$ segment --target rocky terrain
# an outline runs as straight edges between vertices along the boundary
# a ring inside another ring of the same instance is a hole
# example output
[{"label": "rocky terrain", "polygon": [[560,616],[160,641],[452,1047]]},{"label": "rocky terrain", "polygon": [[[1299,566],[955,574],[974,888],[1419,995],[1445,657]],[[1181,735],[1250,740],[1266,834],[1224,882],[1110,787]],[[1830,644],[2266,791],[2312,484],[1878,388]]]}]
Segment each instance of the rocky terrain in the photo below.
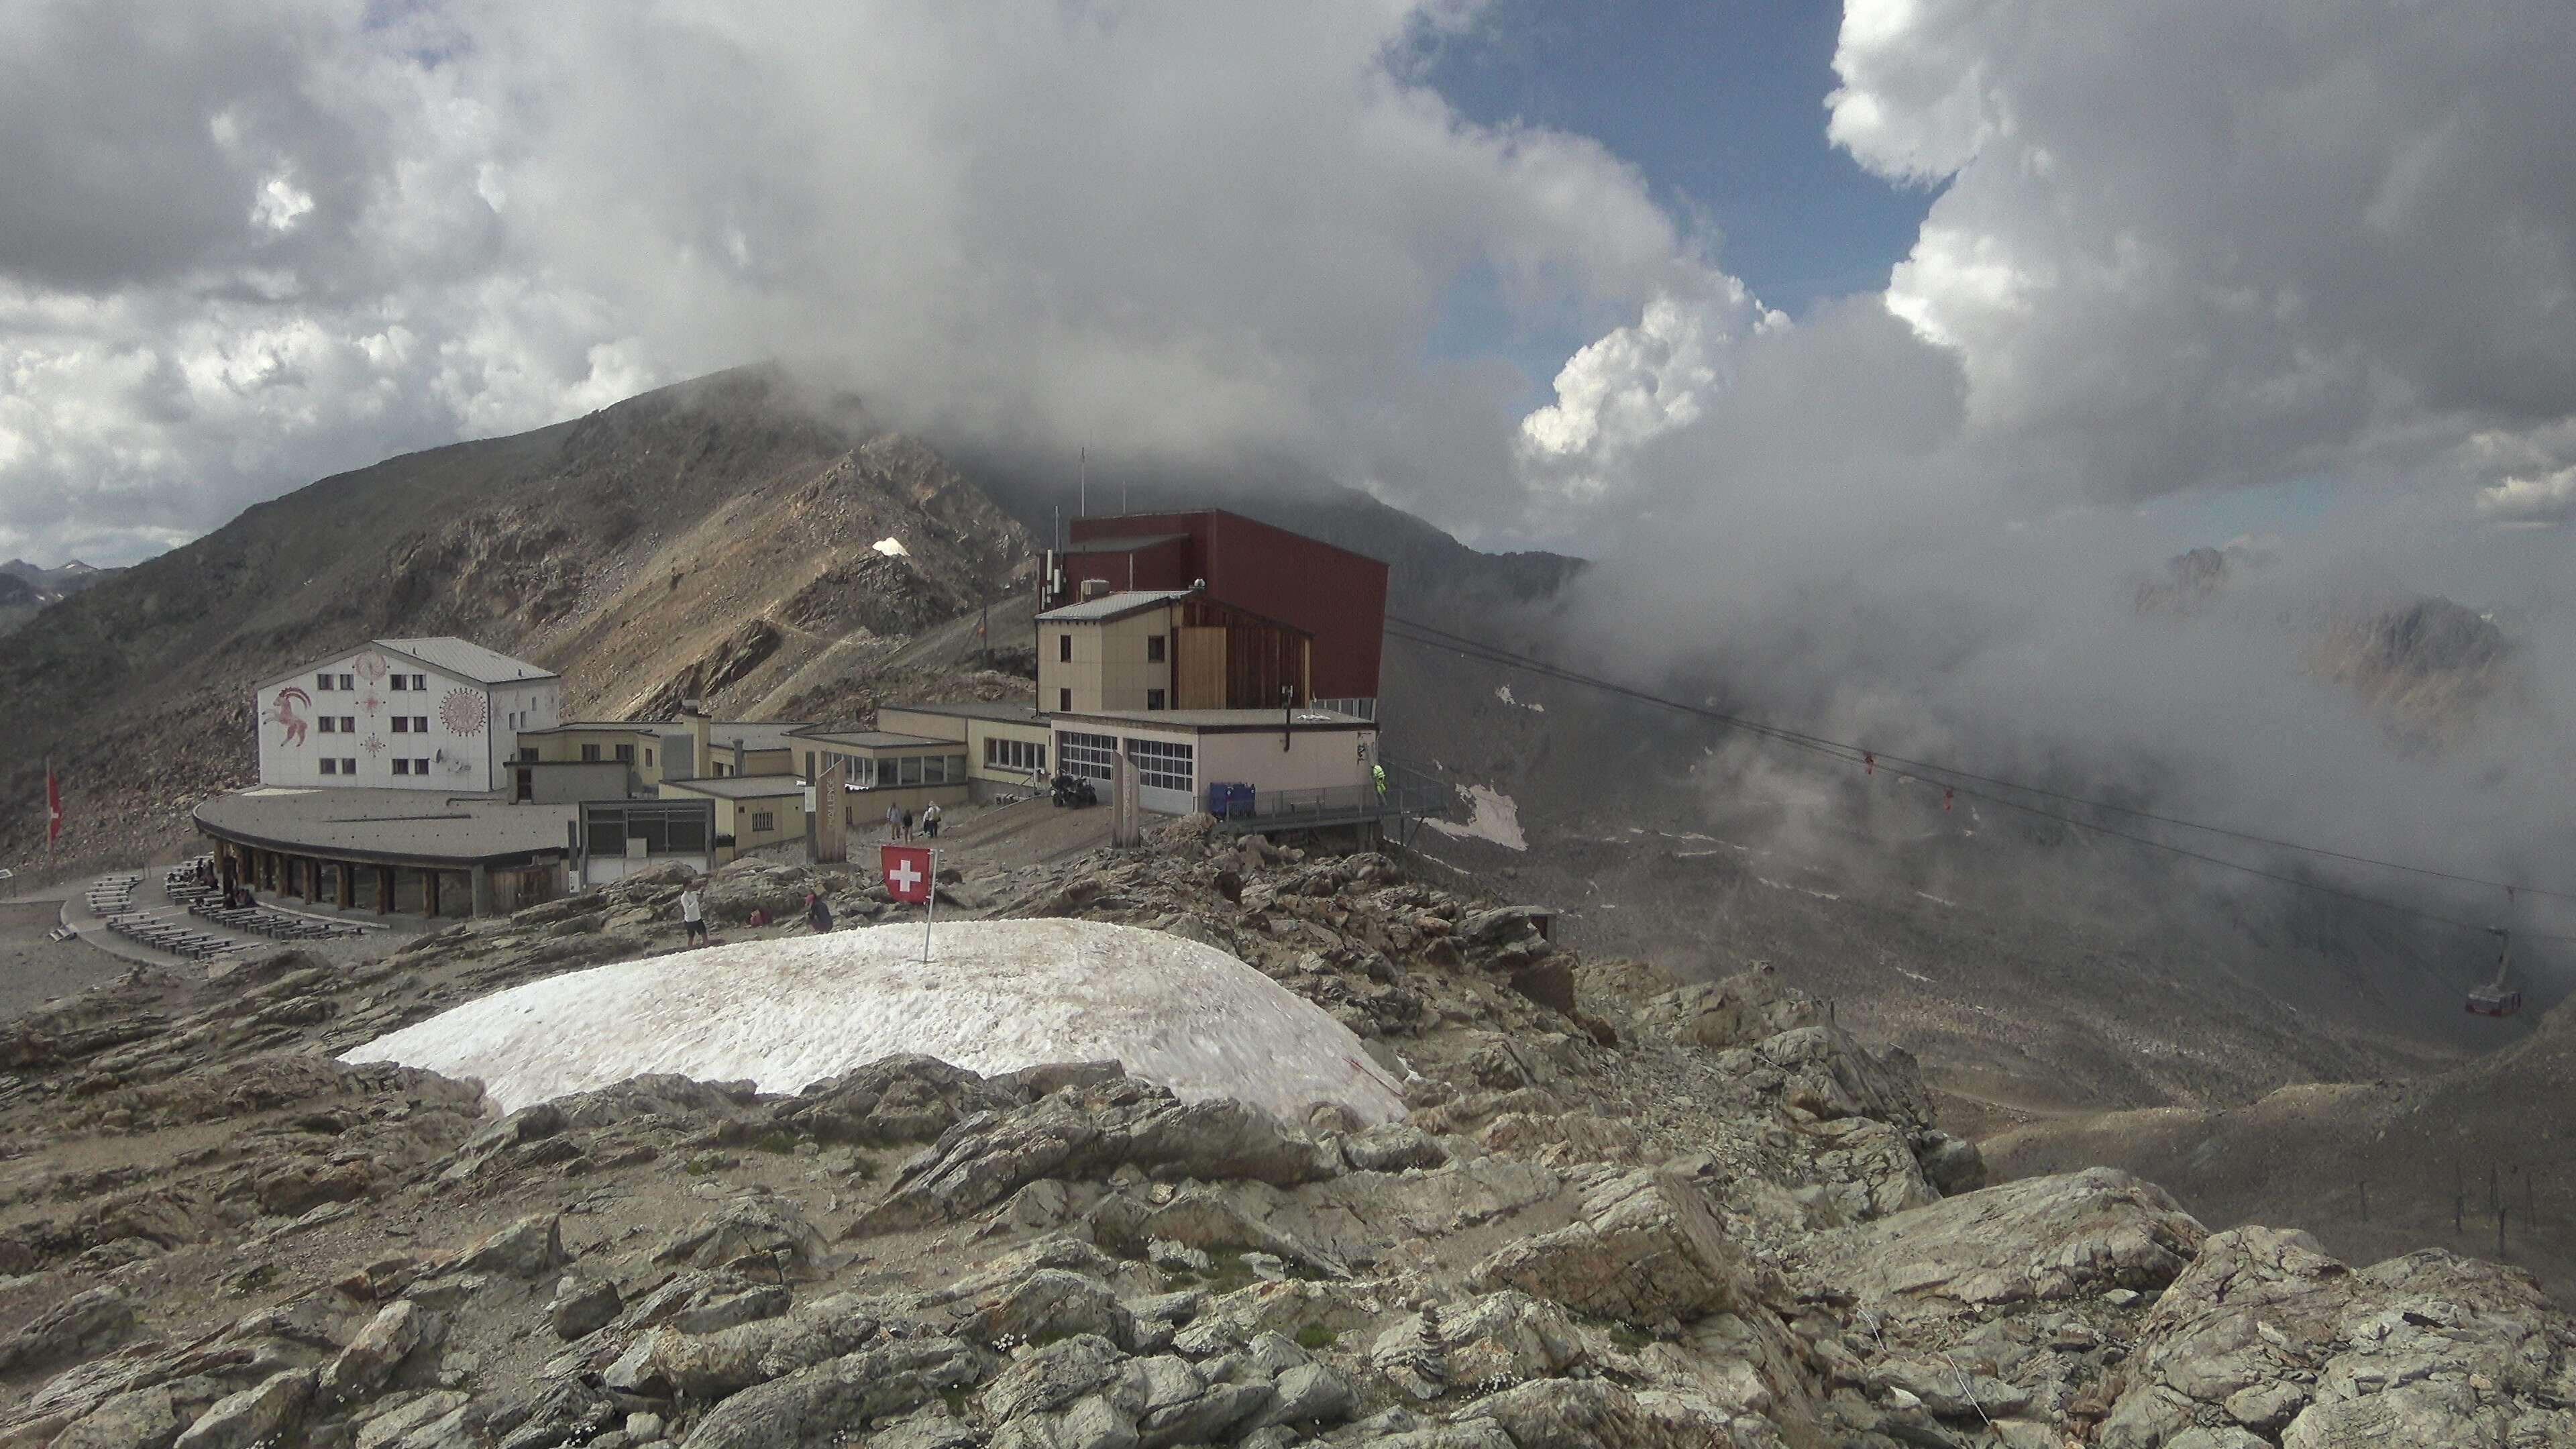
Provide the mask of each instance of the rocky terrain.
[{"label": "rocky terrain", "polygon": [[[875,427],[853,400],[808,397],[777,370],[750,369],[668,388],[535,433],[438,449],[327,480],[248,511],[223,529],[47,608],[34,623],[0,640],[0,689],[63,769],[68,807],[64,853],[73,866],[127,859],[177,843],[195,801],[250,778],[249,690],[257,679],[358,637],[453,633],[566,670],[566,712],[576,717],[652,717],[687,696],[739,717],[800,675],[860,676],[923,626],[1008,595],[1035,574],[1032,538],[922,443]],[[26,861],[42,838],[34,750],[0,768],[13,858]]]},{"label": "rocky terrain", "polygon": [[[1408,1119],[1363,1130],[1330,1108],[1287,1123],[1225,1101],[1181,1102],[1111,1063],[1061,1063],[990,1078],[898,1056],[782,1096],[731,1084],[652,1077],[486,1119],[474,1085],[334,1054],[457,1002],[536,977],[671,949],[673,878],[651,878],[432,935],[353,971],[286,952],[185,983],[137,975],[1,1028],[0,1443],[35,1446],[393,1446],[1342,1444],[1431,1449],[1604,1445],[2334,1446],[2397,1443],[2539,1446],[2576,1438],[2576,1329],[2522,1272],[2435,1250],[2349,1267],[2294,1230],[2207,1231],[2156,1186],[2117,1170],[2082,1170],[1986,1187],[1977,1149],[1941,1130],[1913,1059],[1854,1038],[1831,1009],[1760,968],[1710,983],[1558,948],[1532,911],[1433,886],[1396,859],[1219,842],[1179,824],[1135,850],[945,880],[946,910],[975,916],[1077,916],[1175,932],[1225,948],[1342,1020],[1407,1091]],[[723,940],[820,886],[850,922],[893,911],[874,889],[837,874],[746,862],[718,874],[707,900]]]}]

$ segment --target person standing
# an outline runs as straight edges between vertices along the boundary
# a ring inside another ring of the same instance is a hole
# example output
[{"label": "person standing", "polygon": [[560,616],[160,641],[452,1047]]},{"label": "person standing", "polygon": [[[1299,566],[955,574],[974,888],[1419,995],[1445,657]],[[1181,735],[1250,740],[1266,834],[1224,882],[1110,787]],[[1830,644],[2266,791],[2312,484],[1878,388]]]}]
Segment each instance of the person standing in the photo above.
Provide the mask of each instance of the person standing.
[{"label": "person standing", "polygon": [[925,838],[936,841],[941,815],[941,808],[933,801],[925,806],[921,815],[921,822]]},{"label": "person standing", "polygon": [[885,816],[888,829],[888,840],[899,840],[902,834],[904,813],[898,804],[890,803]]},{"label": "person standing", "polygon": [[1373,784],[1379,802],[1383,804],[1386,800],[1388,785],[1387,773],[1382,763],[1376,763],[1371,766]]},{"label": "person standing", "polygon": [[907,841],[911,839],[914,822],[914,816],[908,808],[901,812],[900,823],[900,839]]},{"label": "person standing", "polygon": [[696,885],[693,883],[684,887],[679,898],[679,905],[684,928],[684,945],[706,944],[707,932],[704,923],[702,897]]}]

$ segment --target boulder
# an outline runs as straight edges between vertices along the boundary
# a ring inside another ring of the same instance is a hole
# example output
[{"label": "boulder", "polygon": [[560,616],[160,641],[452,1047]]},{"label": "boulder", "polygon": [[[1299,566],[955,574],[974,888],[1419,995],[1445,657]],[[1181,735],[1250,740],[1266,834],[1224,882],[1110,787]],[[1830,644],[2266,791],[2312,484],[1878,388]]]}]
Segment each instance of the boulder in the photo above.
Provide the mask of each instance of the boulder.
[{"label": "boulder", "polygon": [[781,1128],[812,1136],[822,1143],[878,1147],[935,1140],[961,1119],[981,1112],[1008,1111],[1027,1099],[972,1072],[924,1055],[891,1056],[810,1085],[771,1110]]},{"label": "boulder", "polygon": [[1749,1305],[1753,1296],[1743,1256],[1727,1236],[1701,1189],[1680,1175],[1656,1170],[1595,1171],[1585,1184],[1579,1218],[1565,1227],[1505,1246],[1475,1267],[1469,1283],[1483,1292],[1510,1287],[1565,1306],[1576,1312],[1641,1324],[1688,1319]]},{"label": "boulder", "polygon": [[1794,1252],[1798,1278],[1853,1295],[1866,1307],[1886,1311],[1945,1314],[1975,1308],[2091,1297],[2115,1288],[2154,1289],[2173,1281],[2198,1250],[2207,1231],[2160,1188],[2119,1169],[2099,1168],[2009,1183],[1806,1240]]},{"label": "boulder", "polygon": [[711,1270],[728,1269],[765,1276],[802,1276],[822,1268],[832,1256],[829,1242],[814,1225],[788,1207],[771,1200],[758,1199],[737,1203],[703,1218],[670,1239],[654,1254],[655,1263]]},{"label": "boulder", "polygon": [[275,1374],[256,1385],[215,1401],[175,1442],[174,1449],[246,1449],[264,1442],[280,1442],[300,1421],[311,1397],[312,1379],[308,1372],[299,1370]]},{"label": "boulder", "polygon": [[1039,1177],[1103,1178],[1126,1166],[1156,1177],[1218,1180],[1247,1178],[1285,1187],[1329,1177],[1340,1171],[1339,1155],[1287,1130],[1255,1108],[1227,1099],[1183,1103],[1161,1089],[1124,1078],[1099,1090],[1058,1092],[1006,1113],[985,1112],[961,1121],[904,1166],[884,1198],[860,1217],[849,1233],[858,1236],[951,1221],[1003,1200]]},{"label": "boulder", "polygon": [[48,1449],[167,1449],[183,1428],[167,1387],[155,1386],[122,1392],[106,1400],[53,1438]]},{"label": "boulder", "polygon": [[131,1332],[135,1319],[133,1306],[123,1291],[111,1286],[86,1290],[43,1312],[0,1344],[0,1373],[19,1372],[91,1356],[122,1340]]},{"label": "boulder", "polygon": [[619,1291],[613,1282],[602,1280],[585,1281],[568,1275],[559,1282],[556,1292],[546,1309],[549,1326],[559,1338],[569,1341],[584,1337],[615,1319],[624,1308]]},{"label": "boulder", "polygon": [[1517,1449],[1586,1449],[1614,1445],[1622,1449],[1715,1449],[1719,1446],[1777,1444],[1776,1432],[1766,1423],[1747,1424],[1745,1434],[1732,1433],[1727,1411],[1698,1395],[1675,1391],[1631,1390],[1605,1380],[1544,1379],[1486,1396],[1470,1406],[1469,1414],[1499,1424]]},{"label": "boulder", "polygon": [[388,1381],[405,1359],[425,1343],[433,1341],[440,1326],[435,1317],[408,1300],[398,1300],[384,1307],[318,1375],[315,1386],[317,1400],[329,1406],[367,1398]]},{"label": "boulder", "polygon": [[1713,982],[1695,983],[1648,1000],[1642,1014],[1689,1043],[1713,1052],[1749,1046],[1787,1031],[1821,1024],[1825,1016],[1820,1004],[1786,982],[1768,964],[1758,964],[1747,971]]},{"label": "boulder", "polygon": [[465,1253],[460,1263],[465,1269],[506,1274],[522,1280],[534,1281],[563,1266],[568,1260],[561,1241],[559,1214],[543,1213],[525,1216],[475,1242]]},{"label": "boulder", "polygon": [[686,1449],[813,1449],[862,1442],[874,1422],[908,1412],[936,1398],[944,1390],[970,1388],[993,1375],[1001,1363],[994,1356],[953,1338],[901,1340],[825,1362],[739,1392],[711,1409],[684,1441]]}]

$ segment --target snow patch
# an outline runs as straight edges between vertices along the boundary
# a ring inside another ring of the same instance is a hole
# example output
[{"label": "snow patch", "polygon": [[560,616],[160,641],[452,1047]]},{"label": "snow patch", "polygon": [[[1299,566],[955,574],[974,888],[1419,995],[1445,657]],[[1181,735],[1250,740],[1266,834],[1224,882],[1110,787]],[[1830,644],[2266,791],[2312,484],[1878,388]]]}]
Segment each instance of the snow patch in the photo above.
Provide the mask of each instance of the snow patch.
[{"label": "snow patch", "polygon": [[1812,889],[1757,876],[1755,879],[1758,884],[1775,889],[1797,891],[1819,899],[1834,901],[1841,899],[1838,893]]},{"label": "snow patch", "polygon": [[891,536],[880,540],[871,545],[873,550],[888,557],[908,557],[908,551],[898,539]]},{"label": "snow patch", "polygon": [[1428,818],[1421,823],[1452,837],[1481,839],[1514,851],[1527,851],[1528,845],[1518,818],[1516,804],[1511,798],[1487,786],[1471,785],[1464,790],[1472,810],[1470,819],[1464,824]]},{"label": "snow patch", "polygon": [[1508,684],[1497,687],[1496,696],[1499,701],[1506,705],[1539,713],[1545,713],[1545,705],[1536,701],[1525,703],[1517,700]]},{"label": "snow patch", "polygon": [[786,1093],[894,1053],[923,1053],[989,1076],[1043,1063],[1111,1059],[1186,1100],[1236,1098],[1298,1126],[1316,1102],[1337,1101],[1372,1123],[1399,1119],[1406,1110],[1396,1086],[1346,1027],[1224,951],[1165,933],[1096,921],[959,922],[937,929],[934,960],[923,963],[919,923],[727,945],[579,971],[501,991],[348,1051],[343,1062],[390,1061],[481,1081],[490,1104],[502,1112],[650,1073],[675,1073],[706,1081],[752,1079],[763,1092]]}]

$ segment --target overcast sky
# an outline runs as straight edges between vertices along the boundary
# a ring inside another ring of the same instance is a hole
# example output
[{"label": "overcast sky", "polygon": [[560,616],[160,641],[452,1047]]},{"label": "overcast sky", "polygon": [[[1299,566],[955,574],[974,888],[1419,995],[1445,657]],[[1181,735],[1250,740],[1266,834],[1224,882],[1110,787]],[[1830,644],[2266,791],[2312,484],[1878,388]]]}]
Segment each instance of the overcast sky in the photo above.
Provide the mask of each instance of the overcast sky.
[{"label": "overcast sky", "polygon": [[2557,524],[2576,511],[2576,102],[2557,67],[2576,47],[2576,8],[2557,3],[1872,0],[1847,6],[1462,3],[883,5],[14,0],[0,20],[0,552],[123,563],[217,526],[246,503],[401,450],[540,424],[720,366],[777,355],[828,360],[898,416],[946,427],[1148,448],[1286,447],[1478,539],[1603,551],[1663,488],[1639,458],[1768,383],[1743,376],[1798,351],[1823,417],[1903,402],[1906,450],[1992,478],[2020,512],[2164,501],[2180,531],[2367,500],[2495,526]]}]

